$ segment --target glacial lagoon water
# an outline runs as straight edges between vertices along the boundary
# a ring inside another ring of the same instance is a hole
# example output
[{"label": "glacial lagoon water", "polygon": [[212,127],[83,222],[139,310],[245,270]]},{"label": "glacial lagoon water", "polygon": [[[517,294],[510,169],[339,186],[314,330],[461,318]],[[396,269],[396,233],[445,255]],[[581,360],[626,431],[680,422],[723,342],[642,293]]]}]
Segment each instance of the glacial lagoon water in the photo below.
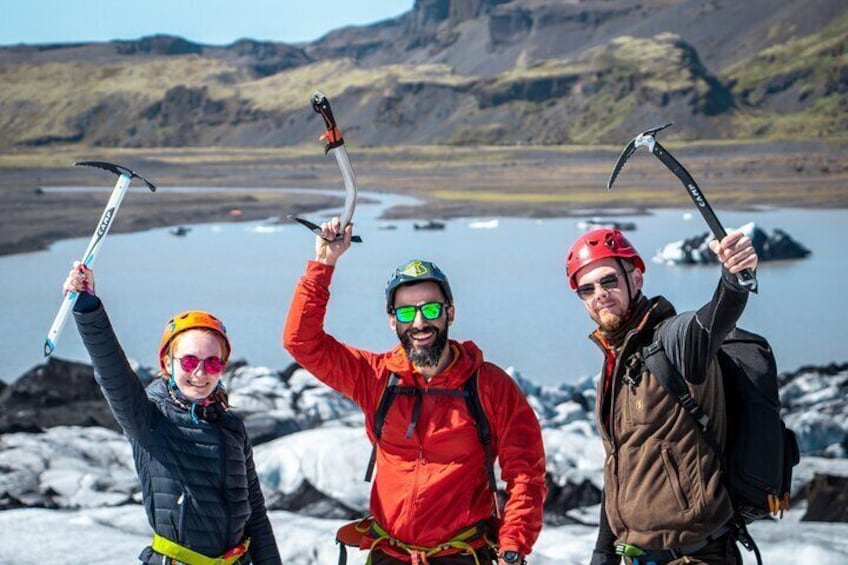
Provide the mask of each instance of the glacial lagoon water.
[{"label": "glacial lagoon water", "polygon": [[[367,194],[375,203],[358,205],[356,231],[365,239],[343,257],[335,273],[326,327],[339,340],[375,351],[391,348],[397,341],[385,318],[383,287],[393,267],[411,258],[427,258],[437,263],[450,277],[458,311],[450,336],[477,342],[488,359],[504,367],[512,366],[536,382],[554,385],[598,372],[601,353],[586,338],[593,326],[564,279],[563,258],[571,241],[581,233],[577,219],[467,218],[447,221],[444,231],[415,231],[413,220],[387,221],[377,219],[385,207],[411,200],[397,195]],[[175,237],[165,228],[130,234],[109,234],[95,266],[97,287],[128,356],[147,366],[156,366],[156,348],[163,323],[175,312],[191,308],[212,310],[226,322],[234,344],[234,356],[254,364],[283,369],[291,360],[280,344],[281,329],[295,284],[313,253],[313,237],[298,224],[266,222],[195,224],[185,237]],[[760,294],[752,297],[740,325],[771,338],[781,370],[791,370],[805,364],[847,360],[848,354],[840,320],[848,308],[845,227],[848,223],[848,210],[771,209],[757,212],[717,211],[725,225],[732,228],[753,220],[768,232],[779,227],[814,252],[805,260],[762,264],[759,270]],[[88,237],[57,242],[47,251],[0,257],[0,313],[0,355],[4,361],[1,378],[9,383],[43,360],[43,340],[61,300],[60,286],[73,260],[83,253]],[[665,294],[680,310],[697,308],[711,297],[720,272],[717,266],[671,267],[649,260],[664,244],[707,231],[694,209],[655,210],[648,216],[615,216],[638,224],[627,235],[647,259],[646,294]],[[58,344],[55,357],[88,361],[71,320]]]}]

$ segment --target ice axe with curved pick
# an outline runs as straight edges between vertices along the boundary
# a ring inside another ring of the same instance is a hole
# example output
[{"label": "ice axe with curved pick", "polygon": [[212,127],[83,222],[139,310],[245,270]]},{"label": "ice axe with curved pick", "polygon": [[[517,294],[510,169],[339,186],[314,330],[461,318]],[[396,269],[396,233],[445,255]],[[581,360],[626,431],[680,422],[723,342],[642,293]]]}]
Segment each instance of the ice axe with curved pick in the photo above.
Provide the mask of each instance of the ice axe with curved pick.
[{"label": "ice axe with curved pick", "polygon": [[[117,175],[118,179],[82,258],[81,264],[89,268],[93,263],[110,229],[122,200],[128,189],[132,178],[138,178],[145,182],[151,192],[155,192],[156,188],[151,182],[129,169],[120,165],[99,161],[76,162],[74,166],[88,166],[103,169]],[[49,356],[54,350],[59,337],[66,323],[70,313],[79,296],[77,292],[70,291],[66,294],[49,330],[44,345],[44,355]]]},{"label": "ice axe with curved pick", "polygon": [[[658,158],[671,172],[675,174],[685,187],[687,193],[695,204],[716,238],[720,241],[727,235],[726,231],[692,176],[656,139],[656,134],[660,131],[669,127],[673,123],[670,123],[644,131],[631,140],[622,152],[615,164],[607,185],[607,190],[611,189],[624,164],[639,147],[646,146],[652,154]],[[735,274],[739,283],[753,293],[757,293],[758,285],[755,273],[750,269],[746,269]]]},{"label": "ice axe with curved pick", "polygon": [[[337,125],[328,99],[322,92],[316,91],[312,97],[311,103],[314,111],[320,114],[325,122],[326,130],[320,139],[325,142],[324,149],[325,154],[332,151],[335,157],[343,178],[345,186],[345,202],[343,211],[340,217],[341,228],[334,239],[329,239],[324,236],[320,226],[308,220],[289,214],[288,219],[298,222],[315,234],[329,241],[334,241],[343,237],[344,230],[352,220],[356,204],[357,188],[355,175],[346,149],[344,145],[344,139]],[[362,242],[361,236],[351,236],[351,242]]]}]

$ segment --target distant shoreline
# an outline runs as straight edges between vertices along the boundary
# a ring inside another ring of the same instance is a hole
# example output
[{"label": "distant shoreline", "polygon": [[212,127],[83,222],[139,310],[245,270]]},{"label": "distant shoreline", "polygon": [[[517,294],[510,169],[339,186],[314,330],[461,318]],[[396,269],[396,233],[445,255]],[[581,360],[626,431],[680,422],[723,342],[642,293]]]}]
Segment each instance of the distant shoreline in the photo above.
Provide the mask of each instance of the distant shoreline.
[{"label": "distant shoreline", "polygon": [[[16,149],[0,155],[0,205],[6,213],[0,229],[0,255],[38,251],[61,239],[90,236],[115,180],[106,172],[69,165],[78,160],[99,159],[125,164],[161,186],[198,187],[197,191],[149,193],[139,181],[131,186],[112,230],[116,233],[209,222],[251,221],[309,213],[341,205],[340,198],[319,191],[344,187],[334,160],[313,147],[247,148],[99,148],[70,146],[66,147]],[[644,213],[651,209],[693,206],[677,179],[647,153],[632,156],[612,192],[605,189],[607,178],[621,148],[560,146],[502,147],[405,146],[349,149],[361,190],[414,196],[422,201],[421,205],[391,207],[383,219],[449,219],[463,217],[514,217],[551,218]],[[713,207],[719,210],[755,210],[759,208],[848,208],[848,146],[823,142],[713,143],[675,145],[674,152],[694,176]],[[43,186],[101,186],[103,191],[44,192]],[[317,190],[314,194],[286,192],[283,186]],[[269,187],[258,192],[250,187]]]}]

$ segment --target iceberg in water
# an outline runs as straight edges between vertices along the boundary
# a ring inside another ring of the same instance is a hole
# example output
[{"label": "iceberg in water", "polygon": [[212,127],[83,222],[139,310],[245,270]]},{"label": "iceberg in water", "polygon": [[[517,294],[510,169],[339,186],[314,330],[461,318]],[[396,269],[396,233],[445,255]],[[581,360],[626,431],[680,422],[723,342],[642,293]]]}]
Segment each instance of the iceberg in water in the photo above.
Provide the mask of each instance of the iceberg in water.
[{"label": "iceberg in water", "polygon": [[[752,222],[737,228],[750,237],[761,261],[767,261],[801,259],[811,254],[810,250],[795,240],[786,231],[776,228],[770,236]],[[706,232],[690,238],[669,243],[659,250],[653,261],[669,264],[713,264],[718,263],[718,259],[709,248],[709,242],[715,239],[711,232]]]}]

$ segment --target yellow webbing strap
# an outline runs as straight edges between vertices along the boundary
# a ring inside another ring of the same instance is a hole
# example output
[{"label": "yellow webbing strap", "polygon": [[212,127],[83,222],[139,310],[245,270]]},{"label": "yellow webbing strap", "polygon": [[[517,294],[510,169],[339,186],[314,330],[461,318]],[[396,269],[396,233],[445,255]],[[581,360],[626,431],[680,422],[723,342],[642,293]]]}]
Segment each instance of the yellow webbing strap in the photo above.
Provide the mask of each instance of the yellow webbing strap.
[{"label": "yellow webbing strap", "polygon": [[[387,543],[407,551],[413,559],[413,563],[420,563],[424,565],[428,563],[427,558],[452,549],[464,551],[472,556],[476,565],[481,565],[475,548],[466,541],[482,533],[477,525],[462,530],[449,540],[431,548],[424,547],[406,543],[391,537],[376,521],[372,521],[371,526],[372,531],[376,534],[376,538],[371,545],[366,565],[371,565],[371,556],[374,550],[381,543]],[[489,540],[484,536],[488,545]]]},{"label": "yellow webbing strap", "polygon": [[244,542],[240,545],[226,552],[223,556],[212,558],[180,545],[166,538],[154,533],[152,545],[151,546],[154,551],[160,554],[171,558],[181,563],[188,565],[234,565],[240,558],[246,554],[250,543],[249,539]]}]

